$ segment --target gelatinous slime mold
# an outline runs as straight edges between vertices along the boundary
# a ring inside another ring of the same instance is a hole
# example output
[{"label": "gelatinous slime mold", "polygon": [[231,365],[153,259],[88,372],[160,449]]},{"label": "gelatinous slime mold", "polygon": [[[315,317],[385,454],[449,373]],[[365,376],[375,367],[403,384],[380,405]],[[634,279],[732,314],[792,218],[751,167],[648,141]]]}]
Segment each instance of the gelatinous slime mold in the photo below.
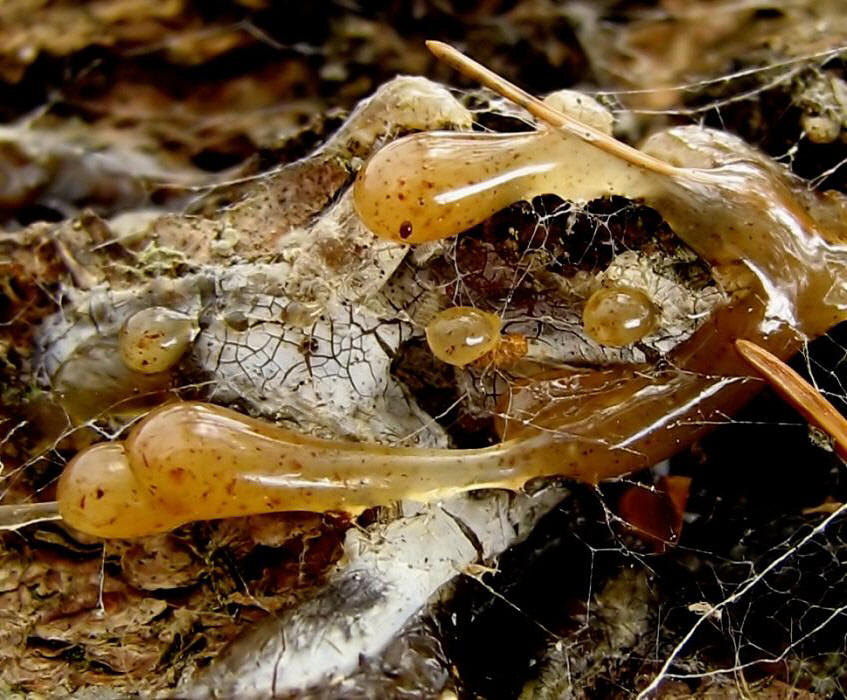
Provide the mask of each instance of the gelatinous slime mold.
[{"label": "gelatinous slime mold", "polygon": [[186,315],[164,307],[150,307],[136,312],[126,319],[119,333],[119,347],[121,358],[128,368],[135,371],[150,374],[168,370],[178,362],[188,349],[197,332],[197,324]]},{"label": "gelatinous slime mold", "polygon": [[647,295],[639,290],[625,287],[602,288],[593,293],[586,303],[583,312],[583,320],[586,333],[600,344],[612,346],[627,346],[639,341],[651,332],[656,325],[657,310]]},{"label": "gelatinous slime mold", "polygon": [[500,339],[500,318],[494,314],[471,307],[451,307],[437,314],[426,327],[426,334],[428,345],[435,356],[444,362],[458,366],[464,366],[473,362],[495,348]]},{"label": "gelatinous slime mold", "polygon": [[[761,385],[750,376],[732,341],[746,338],[785,358],[807,338],[819,335],[847,316],[847,250],[836,230],[835,203],[815,199],[776,165],[733,137],[696,128],[679,128],[653,138],[642,153],[546,107],[542,111],[554,126],[523,134],[422,133],[388,144],[362,168],[355,186],[356,206],[364,222],[382,237],[410,244],[454,236],[514,201],[551,191],[576,203],[612,194],[645,201],[660,213],[678,236],[706,261],[730,298],[689,338],[674,349],[662,367],[641,365],[548,372],[511,388],[508,417],[500,425],[503,443],[486,449],[458,450],[389,447],[311,438],[207,404],[185,403],[156,409],[135,427],[125,444],[102,445],[81,453],[70,463],[59,485],[61,514],[78,529],[100,536],[130,536],[165,530],[187,521],[277,510],[357,510],[401,498],[427,500],[470,489],[494,486],[516,489],[532,477],[559,474],[591,482],[649,466],[679,450],[740,405]],[[512,91],[520,104],[538,106],[528,94]]]},{"label": "gelatinous slime mold", "polygon": [[464,451],[392,447],[325,440],[304,435],[209,404],[183,401],[156,409],[137,425],[125,442],[101,443],[78,454],[66,467],[59,482],[59,508],[65,521],[83,532],[106,537],[131,537],[169,530],[188,521],[288,510],[359,512],[368,506],[404,498],[427,501],[458,491],[485,486],[488,475],[495,479],[491,484],[518,488],[526,479],[510,465],[518,463],[521,445]]}]

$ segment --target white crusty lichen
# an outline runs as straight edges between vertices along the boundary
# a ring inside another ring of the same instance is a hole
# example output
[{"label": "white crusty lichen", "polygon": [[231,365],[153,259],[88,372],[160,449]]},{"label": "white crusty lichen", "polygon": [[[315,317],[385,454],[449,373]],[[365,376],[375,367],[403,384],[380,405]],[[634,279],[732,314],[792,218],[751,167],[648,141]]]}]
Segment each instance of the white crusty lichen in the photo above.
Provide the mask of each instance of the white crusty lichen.
[{"label": "white crusty lichen", "polygon": [[356,672],[363,657],[378,658],[391,641],[439,589],[455,577],[469,571],[473,563],[492,560],[510,546],[522,540],[542,516],[562,499],[566,490],[552,486],[532,496],[497,491],[476,496],[459,496],[424,508],[407,505],[404,516],[388,524],[372,526],[368,531],[350,530],[345,545],[346,556],[318,595],[279,617],[263,621],[221,655],[205,673],[186,682],[181,691],[190,698],[263,697],[272,693],[281,695],[325,685],[332,686],[339,697],[357,690],[355,678],[344,680]]}]

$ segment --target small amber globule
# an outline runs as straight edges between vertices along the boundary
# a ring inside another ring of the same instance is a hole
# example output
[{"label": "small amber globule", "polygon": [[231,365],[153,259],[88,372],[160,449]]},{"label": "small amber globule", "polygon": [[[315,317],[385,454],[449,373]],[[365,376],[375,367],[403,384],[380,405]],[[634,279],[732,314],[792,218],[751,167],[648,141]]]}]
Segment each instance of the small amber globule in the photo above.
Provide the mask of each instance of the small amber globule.
[{"label": "small amber globule", "polygon": [[466,366],[495,348],[500,338],[501,321],[497,315],[473,307],[459,306],[449,308],[438,313],[426,327],[425,331],[428,344],[433,354],[439,359],[447,363],[458,366]]},{"label": "small amber globule", "polygon": [[156,306],[143,309],[133,314],[126,319],[119,333],[119,349],[122,360],[129,369],[146,374],[151,374],[165,371],[177,364],[190,346],[196,333],[196,323],[188,316],[168,308]]},{"label": "small amber globule", "polygon": [[599,344],[617,347],[624,347],[640,341],[655,328],[657,320],[657,309],[648,296],[640,290],[627,287],[600,288],[590,296],[583,309],[583,321],[585,332]]}]

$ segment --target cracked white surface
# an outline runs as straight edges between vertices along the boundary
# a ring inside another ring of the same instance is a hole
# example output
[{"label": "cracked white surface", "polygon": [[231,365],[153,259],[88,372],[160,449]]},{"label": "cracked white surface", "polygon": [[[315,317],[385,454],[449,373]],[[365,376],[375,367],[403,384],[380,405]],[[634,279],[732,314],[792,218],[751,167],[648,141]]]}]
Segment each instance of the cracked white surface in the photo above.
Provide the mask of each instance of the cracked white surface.
[{"label": "cracked white surface", "polygon": [[[366,531],[350,530],[345,544],[346,560],[341,562],[323,591],[288,614],[265,620],[221,654],[207,672],[183,687],[187,698],[265,697],[338,681],[356,670],[362,657],[376,657],[399,631],[443,585],[474,563],[490,560],[530,532],[536,521],[558,503],[566,491],[552,486],[532,496],[495,491],[457,497],[440,504],[431,504],[386,525],[374,525]],[[483,553],[477,552],[477,543],[483,543]]]}]

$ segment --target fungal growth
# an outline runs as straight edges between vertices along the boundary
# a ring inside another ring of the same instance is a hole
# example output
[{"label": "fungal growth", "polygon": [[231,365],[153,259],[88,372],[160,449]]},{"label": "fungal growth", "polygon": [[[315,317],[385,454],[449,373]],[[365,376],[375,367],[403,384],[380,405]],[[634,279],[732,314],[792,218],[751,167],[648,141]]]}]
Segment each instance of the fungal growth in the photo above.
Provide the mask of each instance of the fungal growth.
[{"label": "fungal growth", "polygon": [[79,345],[74,353],[58,368],[53,379],[53,386],[60,404],[75,425],[81,425],[101,414],[106,406],[110,414],[120,414],[135,415],[156,405],[161,401],[162,393],[170,386],[171,376],[169,372],[144,373],[129,368],[123,360],[117,343],[114,338],[102,339],[96,337]]},{"label": "fungal growth", "polygon": [[[733,346],[736,338],[748,339],[782,358],[794,353],[806,338],[819,335],[847,316],[847,249],[832,224],[831,206],[816,201],[780,169],[736,138],[699,129],[676,129],[648,143],[649,154],[637,151],[540,103],[474,64],[474,74],[550,121],[550,126],[525,134],[422,133],[388,144],[362,168],[355,184],[356,207],[362,219],[379,236],[410,244],[454,236],[506,205],[543,193],[555,193],[577,203],[612,194],[643,201],[659,212],[677,235],[706,262],[729,298],[689,338],[673,348],[662,365],[626,365],[597,369],[573,367],[539,374],[508,389],[509,412],[499,425],[502,443],[485,449],[457,450],[391,447],[312,438],[208,404],[180,403],[157,409],[135,426],[125,443],[84,450],[69,464],[58,486],[62,517],[82,531],[106,537],[142,535],[165,530],[188,521],[281,510],[338,510],[352,512],[398,499],[429,500],[480,487],[520,488],[530,478],[555,474],[592,482],[648,467],[680,450],[746,401],[760,387]],[[604,290],[586,305],[585,324],[597,341],[626,346],[649,333],[657,310],[641,291],[623,288]],[[439,315],[426,330],[432,351],[453,364],[465,365],[499,340],[499,319],[461,307]],[[143,518],[120,504],[137,496]]]},{"label": "fungal growth", "polygon": [[587,301],[583,310],[583,322],[586,333],[597,342],[602,345],[621,347],[634,344],[646,336],[655,328],[657,320],[657,310],[647,295],[640,290],[627,287],[602,288],[593,293]]},{"label": "fungal growth", "polygon": [[188,349],[197,333],[197,326],[193,319],[182,313],[163,307],[156,306],[140,310],[127,318],[119,332],[119,347],[121,359],[129,369],[146,374],[152,374],[165,371],[176,365]]},{"label": "fungal growth", "polygon": [[379,151],[359,172],[354,186],[356,208],[363,221],[375,234],[397,242],[416,244],[450,237],[468,229],[515,202],[548,193],[556,193],[577,201],[587,201],[612,194],[645,199],[654,188],[652,175],[631,167],[615,157],[604,158],[595,146],[558,130],[543,128],[536,131],[514,134],[423,132],[392,142]]},{"label": "fungal growth", "polygon": [[516,477],[503,479],[511,470],[503,461],[512,459],[514,446],[464,451],[388,447],[327,440],[307,436],[209,404],[187,402],[168,405],[154,411],[136,426],[124,443],[101,443],[78,454],[65,468],[58,486],[59,511],[68,524],[86,533],[104,537],[132,537],[170,530],[188,521],[288,510],[359,512],[369,506],[402,498],[425,501],[484,484],[488,475],[496,478],[492,484],[517,488],[525,480],[516,471]]},{"label": "fungal growth", "polygon": [[496,347],[500,339],[500,319],[497,315],[471,307],[460,306],[446,309],[435,316],[426,327],[427,342],[433,354],[444,362],[461,367],[472,363]]}]

